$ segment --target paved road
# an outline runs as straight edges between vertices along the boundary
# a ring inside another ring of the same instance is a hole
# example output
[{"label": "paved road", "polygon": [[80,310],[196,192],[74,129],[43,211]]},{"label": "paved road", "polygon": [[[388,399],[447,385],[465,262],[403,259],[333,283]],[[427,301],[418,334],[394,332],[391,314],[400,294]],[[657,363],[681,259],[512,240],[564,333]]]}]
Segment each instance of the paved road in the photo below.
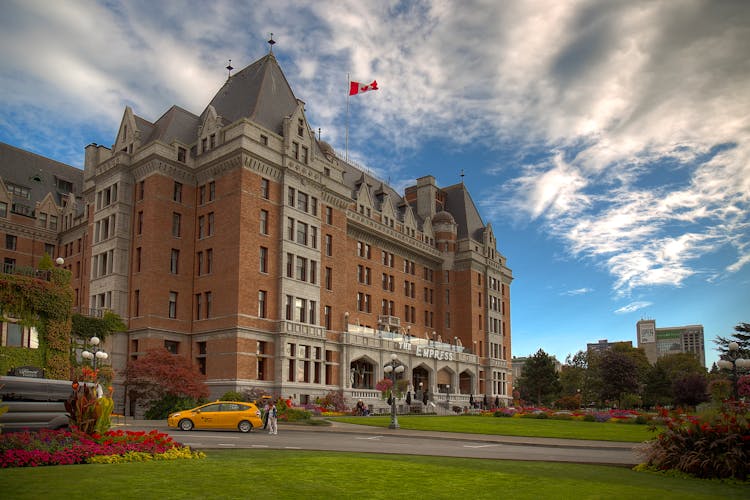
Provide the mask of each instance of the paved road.
[{"label": "paved road", "polygon": [[270,435],[260,429],[247,434],[228,431],[195,431],[185,432],[167,428],[166,423],[150,421],[129,421],[121,427],[132,430],[148,430],[156,428],[173,436],[176,441],[196,449],[257,449],[261,448],[305,450],[320,450],[425,455],[469,458],[567,462],[631,466],[640,462],[636,444],[539,438],[525,438],[471,434],[386,429],[335,422],[332,426],[319,426],[279,425],[279,435]]}]

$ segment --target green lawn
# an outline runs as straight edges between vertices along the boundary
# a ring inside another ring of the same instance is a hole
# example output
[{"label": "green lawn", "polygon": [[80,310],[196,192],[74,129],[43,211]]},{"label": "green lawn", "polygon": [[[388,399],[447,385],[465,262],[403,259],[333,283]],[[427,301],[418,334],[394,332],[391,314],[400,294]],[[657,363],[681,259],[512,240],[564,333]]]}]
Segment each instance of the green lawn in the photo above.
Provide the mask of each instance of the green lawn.
[{"label": "green lawn", "polygon": [[640,473],[624,468],[589,465],[370,454],[281,450],[208,450],[206,459],[117,464],[57,466],[0,470],[0,486],[3,498],[18,500],[47,498],[72,500],[81,498],[114,499],[238,498],[245,499],[269,498],[342,499],[486,498],[625,499],[705,499],[750,497],[750,487],[746,485],[670,477],[648,473]]},{"label": "green lawn", "polygon": [[[641,442],[654,438],[656,433],[649,431],[647,425],[616,423],[583,422],[584,421],[476,416],[409,416],[398,416],[399,426],[404,429],[517,436],[561,438],[574,439],[631,442]],[[357,424],[386,427],[390,424],[390,417],[382,416],[373,416],[369,417],[336,417],[331,420]]]}]

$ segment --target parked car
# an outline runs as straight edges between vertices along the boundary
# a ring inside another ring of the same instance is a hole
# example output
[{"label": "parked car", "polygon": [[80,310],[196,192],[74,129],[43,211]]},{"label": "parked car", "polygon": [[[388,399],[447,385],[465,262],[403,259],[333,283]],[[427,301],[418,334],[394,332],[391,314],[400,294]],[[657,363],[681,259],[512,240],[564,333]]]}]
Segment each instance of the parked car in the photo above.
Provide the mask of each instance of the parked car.
[{"label": "parked car", "polygon": [[248,402],[216,401],[188,410],[181,411],[170,414],[167,419],[169,427],[187,431],[195,429],[236,429],[244,433],[250,432],[254,428],[263,426],[259,409],[255,404]]},{"label": "parked car", "polygon": [[67,427],[69,423],[68,414],[65,409],[64,403],[70,396],[72,392],[71,381],[11,376],[1,376],[0,381],[0,405],[8,408],[7,412],[0,416],[0,425],[4,432],[21,430],[58,429]]}]

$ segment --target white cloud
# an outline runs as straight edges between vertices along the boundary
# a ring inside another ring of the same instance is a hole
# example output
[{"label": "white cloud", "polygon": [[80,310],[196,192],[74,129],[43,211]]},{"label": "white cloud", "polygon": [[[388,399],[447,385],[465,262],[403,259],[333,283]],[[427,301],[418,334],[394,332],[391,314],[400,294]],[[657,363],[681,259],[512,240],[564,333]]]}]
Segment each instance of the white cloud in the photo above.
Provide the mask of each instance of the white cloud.
[{"label": "white cloud", "polygon": [[643,301],[637,301],[626,305],[614,311],[616,315],[617,314],[625,314],[633,312],[651,306],[652,304],[651,302]]},{"label": "white cloud", "polygon": [[586,294],[591,293],[594,291],[593,289],[584,287],[584,288],[575,289],[566,291],[561,294],[563,295],[570,296],[574,296]]},{"label": "white cloud", "polygon": [[[571,257],[589,259],[612,273],[614,288],[621,293],[656,285],[680,286],[692,277],[736,273],[750,263],[750,63],[750,9],[742,2],[569,2],[549,1],[397,2],[322,1],[303,6],[289,0],[241,5],[230,2],[160,2],[158,10],[149,2],[49,2],[26,0],[5,2],[0,20],[0,103],[0,130],[23,148],[34,144],[22,131],[33,124],[42,142],[59,151],[58,159],[80,164],[82,146],[91,141],[110,142],[126,104],[146,119],[155,120],[173,103],[199,114],[223,82],[228,58],[238,70],[264,53],[270,31],[278,42],[275,51],[296,94],[307,103],[307,112],[326,140],[344,153],[345,77],[378,79],[381,91],[351,101],[350,154],[361,163],[371,164],[380,178],[412,178],[402,159],[430,140],[448,141],[457,147],[480,147],[502,154],[500,165],[487,165],[503,178],[481,202],[491,219],[497,213],[540,226],[542,231],[564,243]],[[732,258],[707,270],[703,258],[731,248]],[[93,124],[104,138],[86,136],[83,130]],[[59,141],[59,130],[69,131],[68,144]]]}]

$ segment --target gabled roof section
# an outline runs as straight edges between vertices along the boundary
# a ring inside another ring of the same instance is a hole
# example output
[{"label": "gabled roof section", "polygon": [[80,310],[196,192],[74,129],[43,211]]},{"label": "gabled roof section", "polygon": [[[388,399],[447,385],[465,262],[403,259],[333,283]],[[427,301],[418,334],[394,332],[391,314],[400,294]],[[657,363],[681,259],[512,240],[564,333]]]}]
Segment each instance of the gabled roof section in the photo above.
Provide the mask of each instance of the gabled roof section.
[{"label": "gabled roof section", "polygon": [[5,184],[9,183],[28,190],[29,198],[14,196],[13,201],[28,206],[33,210],[37,202],[41,202],[48,193],[52,193],[54,201],[58,206],[62,206],[62,198],[67,197],[69,192],[73,192],[76,197],[80,197],[82,193],[83,179],[83,170],[56,161],[0,142],[0,177]]},{"label": "gabled roof section", "polygon": [[[136,116],[136,123],[138,127],[144,135],[142,142],[143,145],[158,140],[170,144],[177,140],[185,144],[190,144],[196,141],[197,129],[200,123],[200,118],[196,115],[178,106],[172,106],[169,110],[162,115],[153,125]],[[145,132],[147,127],[150,128],[149,132]]]},{"label": "gabled roof section", "polygon": [[234,122],[244,117],[278,134],[283,136],[283,119],[295,112],[298,102],[273,54],[270,53],[248,66],[229,78],[211,101],[210,105],[214,107],[218,115],[222,116],[228,124]]},{"label": "gabled roof section", "polygon": [[458,226],[458,230],[457,235],[458,239],[470,238],[478,242],[484,242],[483,234],[485,226],[479,213],[468,191],[463,183],[443,188],[446,197],[445,210],[449,212],[454,218]]}]

